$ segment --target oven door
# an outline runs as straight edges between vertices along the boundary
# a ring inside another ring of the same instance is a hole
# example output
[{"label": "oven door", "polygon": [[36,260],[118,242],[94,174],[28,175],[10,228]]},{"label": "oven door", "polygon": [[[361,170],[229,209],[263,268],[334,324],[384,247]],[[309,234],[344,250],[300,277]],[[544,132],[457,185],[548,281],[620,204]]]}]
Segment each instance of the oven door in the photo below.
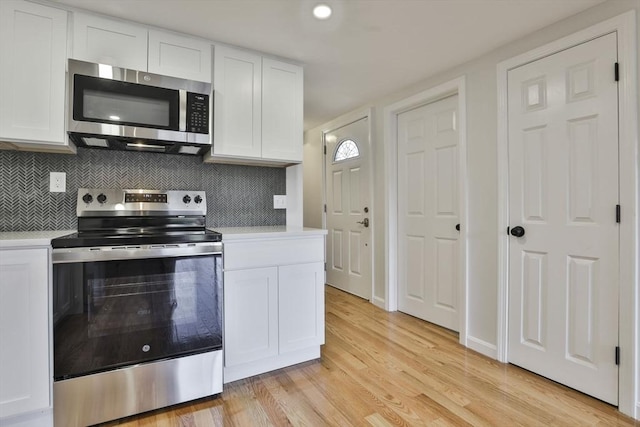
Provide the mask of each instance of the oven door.
[{"label": "oven door", "polygon": [[131,247],[55,249],[53,253],[54,381],[63,380],[141,363],[222,349],[222,257],[219,244],[192,244],[188,245],[172,245],[167,249]]}]

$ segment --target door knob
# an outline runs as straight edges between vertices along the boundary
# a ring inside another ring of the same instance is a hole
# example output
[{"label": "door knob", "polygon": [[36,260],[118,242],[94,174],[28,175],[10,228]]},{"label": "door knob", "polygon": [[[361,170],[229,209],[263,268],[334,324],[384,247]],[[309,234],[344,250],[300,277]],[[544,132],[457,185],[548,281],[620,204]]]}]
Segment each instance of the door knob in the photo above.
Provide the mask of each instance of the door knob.
[{"label": "door knob", "polygon": [[458,231],[460,231],[460,224],[458,224],[460,223],[456,224],[455,229]]},{"label": "door knob", "polygon": [[367,227],[369,227],[369,220],[370,219],[366,218],[365,217],[363,221],[357,221],[358,224],[360,224],[364,225],[365,229]]},{"label": "door knob", "polygon": [[515,226],[517,227],[513,227],[510,231],[510,234],[516,237],[521,237],[525,235],[525,230],[524,228],[520,226]]}]

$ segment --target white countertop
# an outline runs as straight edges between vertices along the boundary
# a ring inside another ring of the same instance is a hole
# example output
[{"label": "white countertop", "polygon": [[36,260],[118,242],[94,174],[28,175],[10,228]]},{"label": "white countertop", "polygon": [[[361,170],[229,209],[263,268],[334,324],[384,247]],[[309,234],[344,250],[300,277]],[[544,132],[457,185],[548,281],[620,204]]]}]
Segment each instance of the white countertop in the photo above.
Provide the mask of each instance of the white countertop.
[{"label": "white countertop", "polygon": [[328,230],[312,228],[304,227],[282,226],[257,226],[255,227],[232,227],[208,228],[211,230],[222,233],[223,241],[249,239],[268,238],[291,237],[300,237],[318,235],[326,235]]},{"label": "white countertop", "polygon": [[51,243],[51,239],[74,233],[76,230],[45,230],[41,231],[15,232],[0,232],[0,248],[4,249],[9,248],[39,246],[49,246]]},{"label": "white countertop", "polygon": [[[300,237],[318,235],[326,235],[328,230],[304,227],[280,226],[258,226],[254,227],[233,227],[211,228],[209,229],[222,233],[223,237],[223,241],[248,239],[269,238],[294,237]],[[76,232],[76,230],[44,230],[42,231],[14,232],[0,232],[0,248],[7,249],[5,248],[40,246],[49,246],[51,243],[51,239]]]}]

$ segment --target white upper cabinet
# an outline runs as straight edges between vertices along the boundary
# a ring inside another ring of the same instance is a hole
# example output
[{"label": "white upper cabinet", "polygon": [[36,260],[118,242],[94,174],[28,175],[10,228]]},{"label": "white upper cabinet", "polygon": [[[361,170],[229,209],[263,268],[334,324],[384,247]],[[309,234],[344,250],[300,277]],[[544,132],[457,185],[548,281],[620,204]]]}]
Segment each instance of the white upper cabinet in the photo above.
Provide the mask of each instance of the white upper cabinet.
[{"label": "white upper cabinet", "polygon": [[303,138],[303,76],[301,67],[275,60],[264,58],[262,64],[262,157],[266,159],[283,159],[295,162],[302,162]]},{"label": "white upper cabinet", "polygon": [[0,140],[14,142],[18,145],[37,146],[44,150],[65,151],[69,150],[64,128],[65,84],[65,68],[67,36],[67,12],[62,10],[33,3],[16,0],[0,0]]},{"label": "white upper cabinet", "polygon": [[81,13],[74,13],[73,24],[73,59],[104,64],[191,80],[211,82],[211,44],[205,41],[173,33],[148,28],[144,26]]},{"label": "white upper cabinet", "polygon": [[211,43],[172,33],[154,30],[149,30],[148,72],[152,73],[177,77],[198,81],[211,82]]},{"label": "white upper cabinet", "polygon": [[214,88],[215,92],[214,123],[214,140],[211,155],[206,156],[205,161],[253,164],[287,165],[301,162],[303,142],[303,71],[299,66],[261,57],[260,55],[223,46],[215,46],[214,59]]},{"label": "white upper cabinet", "polygon": [[73,13],[73,52],[72,57],[79,60],[96,63],[101,63],[119,67],[143,71],[147,70],[147,43],[148,32],[146,27],[134,24],[81,13]]},{"label": "white upper cabinet", "polygon": [[214,155],[259,158],[261,154],[261,56],[254,54],[230,48],[215,46],[214,75]]}]

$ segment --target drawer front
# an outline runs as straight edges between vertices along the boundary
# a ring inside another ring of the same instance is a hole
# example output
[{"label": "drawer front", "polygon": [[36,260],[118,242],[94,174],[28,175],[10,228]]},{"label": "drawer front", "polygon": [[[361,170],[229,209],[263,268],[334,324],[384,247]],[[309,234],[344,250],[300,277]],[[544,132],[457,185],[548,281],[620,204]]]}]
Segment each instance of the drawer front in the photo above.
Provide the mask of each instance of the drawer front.
[{"label": "drawer front", "polygon": [[324,236],[315,236],[313,237],[282,239],[269,239],[233,242],[224,242],[224,270],[231,270],[306,263],[319,262],[325,262]]}]

